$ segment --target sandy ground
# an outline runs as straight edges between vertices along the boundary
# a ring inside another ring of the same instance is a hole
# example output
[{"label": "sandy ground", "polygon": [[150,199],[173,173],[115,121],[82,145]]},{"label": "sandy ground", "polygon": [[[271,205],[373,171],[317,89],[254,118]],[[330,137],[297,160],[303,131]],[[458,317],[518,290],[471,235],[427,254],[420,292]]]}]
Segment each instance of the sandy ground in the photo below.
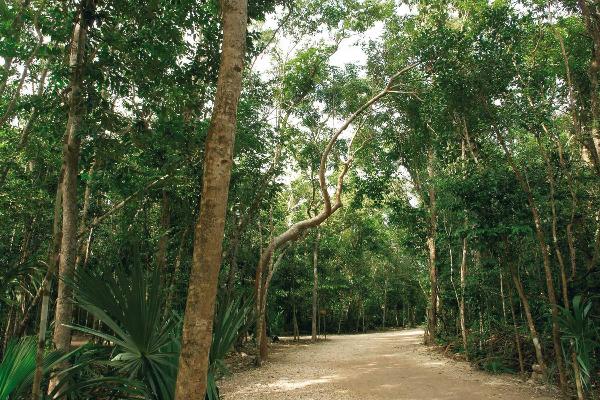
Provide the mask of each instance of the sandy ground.
[{"label": "sandy ground", "polygon": [[466,362],[458,362],[432,352],[422,345],[422,330],[407,330],[371,334],[330,336],[328,340],[312,345],[274,345],[269,361],[261,368],[238,372],[220,382],[222,398],[226,400],[278,400],[282,399],[305,400],[422,400],[473,400],[477,399],[520,400],[532,399],[541,400],[554,399],[553,395],[543,389],[530,386],[510,376],[493,375],[474,370]]}]

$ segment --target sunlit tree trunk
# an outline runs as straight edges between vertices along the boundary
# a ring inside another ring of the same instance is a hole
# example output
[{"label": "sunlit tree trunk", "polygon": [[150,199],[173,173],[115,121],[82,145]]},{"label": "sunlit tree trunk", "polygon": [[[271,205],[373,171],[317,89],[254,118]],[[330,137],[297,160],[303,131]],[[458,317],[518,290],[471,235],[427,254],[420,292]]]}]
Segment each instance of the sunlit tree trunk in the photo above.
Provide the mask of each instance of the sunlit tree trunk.
[{"label": "sunlit tree trunk", "polygon": [[175,400],[203,399],[205,395],[217,288],[222,256],[222,246],[231,171],[237,108],[241,90],[246,44],[247,16],[247,0],[222,0],[220,4],[223,24],[223,40],[221,50],[221,59],[213,110],[205,144],[204,167],[200,205],[200,215],[195,228],[194,248],[183,328],[182,341],[175,395]]}]

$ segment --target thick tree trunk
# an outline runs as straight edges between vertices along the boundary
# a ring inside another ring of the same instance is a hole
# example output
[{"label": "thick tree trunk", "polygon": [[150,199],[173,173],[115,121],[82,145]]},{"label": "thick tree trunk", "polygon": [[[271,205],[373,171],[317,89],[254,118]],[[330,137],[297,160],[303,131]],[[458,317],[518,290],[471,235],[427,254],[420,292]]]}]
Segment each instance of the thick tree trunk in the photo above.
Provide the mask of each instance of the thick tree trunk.
[{"label": "thick tree trunk", "polygon": [[188,294],[183,327],[182,343],[175,395],[175,400],[203,399],[205,395],[211,343],[215,303],[222,255],[222,246],[229,188],[236,121],[237,106],[240,97],[246,45],[247,17],[247,0],[223,0],[220,2],[223,24],[223,39],[217,88],[211,120],[208,130],[205,147],[204,170],[200,203],[200,215],[195,229],[194,248]]},{"label": "thick tree trunk", "polygon": [[313,277],[312,300],[312,314],[311,339],[314,343],[317,339],[317,329],[318,307],[318,256],[319,246],[320,232],[318,228],[316,230],[315,242],[314,240],[312,255],[313,267]]},{"label": "thick tree trunk", "polygon": [[[69,64],[71,71],[68,119],[63,148],[63,156],[64,174],[62,186],[62,234],[60,250],[58,292],[55,310],[55,326],[53,340],[55,347],[59,350],[66,351],[70,350],[71,336],[71,330],[67,325],[71,323],[72,315],[72,291],[66,281],[72,278],[75,267],[77,254],[78,232],[77,182],[81,126],[85,110],[83,92],[84,58],[87,34],[88,22],[85,17],[94,4],[88,0],[83,0],[80,4],[79,15],[74,27],[71,45]],[[53,389],[58,382],[52,380],[49,391]]]}]

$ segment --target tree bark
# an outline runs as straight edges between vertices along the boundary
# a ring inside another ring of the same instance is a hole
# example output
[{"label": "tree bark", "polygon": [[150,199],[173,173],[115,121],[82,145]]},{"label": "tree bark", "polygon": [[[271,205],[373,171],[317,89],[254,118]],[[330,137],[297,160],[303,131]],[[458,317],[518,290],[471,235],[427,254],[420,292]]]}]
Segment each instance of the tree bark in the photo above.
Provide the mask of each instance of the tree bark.
[{"label": "tree bark", "polygon": [[[390,93],[395,93],[394,86],[397,79],[404,73],[415,67],[416,63],[404,68],[392,76],[384,89],[375,95],[366,102],[347,119],[344,122],[331,136],[321,156],[319,171],[319,183],[324,205],[321,212],[313,216],[295,223],[289,227],[286,231],[277,236],[271,238],[268,246],[261,252],[257,268],[257,285],[262,284],[260,279],[258,279],[258,274],[265,270],[271,262],[274,252],[290,242],[296,240],[309,229],[319,226],[323,222],[339,209],[342,207],[342,195],[344,180],[353,161],[354,155],[352,151],[352,139],[348,147],[347,161],[343,162],[341,170],[338,176],[333,204],[328,189],[326,179],[327,162],[334,145],[336,144],[340,136],[353,122],[361,114]],[[261,360],[257,357],[256,365],[261,365]],[[261,292],[258,287],[257,293]]]},{"label": "tree bark", "polygon": [[167,315],[171,312],[173,300],[178,280],[181,273],[181,264],[185,247],[186,241],[187,236],[190,229],[190,225],[187,225],[182,233],[179,246],[175,260],[174,268],[171,276],[167,295],[167,299],[165,303],[165,314]]},{"label": "tree bark", "polygon": [[247,0],[220,0],[223,26],[223,39],[219,72],[214,106],[206,140],[204,158],[204,168],[199,218],[195,228],[194,247],[188,293],[183,328],[182,342],[175,396],[175,400],[203,399],[205,395],[211,343],[215,303],[222,255],[222,246],[231,170],[236,121],[237,106],[241,92],[242,78],[246,48],[247,16]]},{"label": "tree bark", "polygon": [[437,284],[436,248],[437,215],[436,208],[436,195],[435,188],[432,181],[434,177],[434,154],[431,147],[428,152],[428,161],[427,168],[430,181],[428,190],[429,198],[429,235],[427,239],[427,245],[429,253],[429,274],[431,290],[430,297],[430,307],[428,315],[428,325],[426,343],[433,344],[436,338],[437,324],[438,291]]},{"label": "tree bark", "polygon": [[[62,186],[62,234],[60,251],[58,292],[55,311],[55,326],[53,338],[54,345],[58,350],[65,351],[70,350],[71,336],[71,330],[67,325],[71,323],[72,313],[72,291],[66,281],[72,278],[75,267],[77,252],[77,227],[78,223],[77,190],[77,182],[81,126],[85,110],[84,105],[83,89],[85,54],[85,49],[87,36],[88,22],[85,17],[94,3],[89,0],[83,0],[79,5],[79,13],[74,26],[70,52],[69,65],[71,70],[70,77],[70,92],[67,124],[63,147],[63,156],[64,174]],[[58,382],[52,379],[49,391],[53,389]]]},{"label": "tree bark", "polygon": [[548,299],[551,307],[553,344],[556,363],[559,375],[559,384],[562,391],[566,390],[567,382],[565,367],[562,352],[561,340],[558,321],[559,312],[553,280],[550,256],[543,227],[541,218],[530,187],[528,183],[517,166],[500,130],[496,128],[496,136],[502,147],[510,165],[519,183],[527,197],[528,202],[535,228],[536,239],[542,256],[544,271],[545,275]]},{"label": "tree bark", "polygon": [[314,240],[312,255],[313,261],[313,281],[312,296],[312,300],[311,341],[316,343],[317,339],[317,329],[318,307],[317,308],[318,300],[318,254],[319,246],[320,232],[318,228],[316,230],[315,242]]},{"label": "tree bark", "polygon": [[508,293],[509,301],[509,306],[511,314],[513,327],[515,338],[515,343],[518,356],[519,366],[521,375],[525,373],[524,359],[522,351],[521,338],[518,329],[514,307],[513,298],[513,293],[511,287],[509,283],[509,295]]},{"label": "tree bark", "polygon": [[461,293],[459,307],[459,313],[461,333],[465,355],[468,361],[468,345],[466,325],[465,308],[465,294],[466,284],[467,266],[467,262],[468,244],[466,236],[463,240],[462,253],[462,257],[460,271],[460,283]]},{"label": "tree bark", "polygon": [[591,136],[594,146],[596,158],[600,161],[600,97],[599,93],[600,57],[600,8],[597,4],[597,2],[584,0],[578,0],[578,4],[580,8],[587,30],[593,42],[593,53],[590,62],[588,74],[590,79],[590,104],[592,121],[591,122]]},{"label": "tree bark", "polygon": [[165,282],[169,237],[168,232],[170,228],[170,204],[168,192],[163,188],[162,190],[161,203],[160,228],[161,230],[158,242],[158,248],[156,254],[156,265],[160,272],[162,281]]},{"label": "tree bark", "polygon": [[526,319],[534,348],[537,362],[545,375],[546,371],[546,366],[543,355],[542,347],[532,314],[528,300],[523,287],[521,283],[516,269],[513,263],[508,259],[509,249],[508,239],[505,239],[505,262],[507,262],[509,267],[512,279],[525,313]]},{"label": "tree bark", "polygon": [[300,339],[299,329],[298,324],[296,308],[296,304],[294,302],[293,307],[293,329],[294,341],[299,341]]}]

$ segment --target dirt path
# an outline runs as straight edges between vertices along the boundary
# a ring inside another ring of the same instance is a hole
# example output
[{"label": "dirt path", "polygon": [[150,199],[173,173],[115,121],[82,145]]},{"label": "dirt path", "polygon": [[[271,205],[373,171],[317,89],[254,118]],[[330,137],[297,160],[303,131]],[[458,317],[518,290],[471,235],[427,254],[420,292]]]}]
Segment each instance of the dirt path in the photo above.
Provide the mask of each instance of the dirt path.
[{"label": "dirt path", "polygon": [[453,361],[430,352],[422,344],[422,330],[409,330],[373,334],[332,336],[328,341],[312,345],[275,345],[269,361],[261,368],[237,373],[221,382],[221,393],[224,400],[278,400],[282,399],[305,400],[422,400],[473,400],[477,399],[522,400],[531,399],[542,400],[555,399],[552,395],[540,389],[529,386],[509,376],[491,375],[471,369],[467,363]]}]

